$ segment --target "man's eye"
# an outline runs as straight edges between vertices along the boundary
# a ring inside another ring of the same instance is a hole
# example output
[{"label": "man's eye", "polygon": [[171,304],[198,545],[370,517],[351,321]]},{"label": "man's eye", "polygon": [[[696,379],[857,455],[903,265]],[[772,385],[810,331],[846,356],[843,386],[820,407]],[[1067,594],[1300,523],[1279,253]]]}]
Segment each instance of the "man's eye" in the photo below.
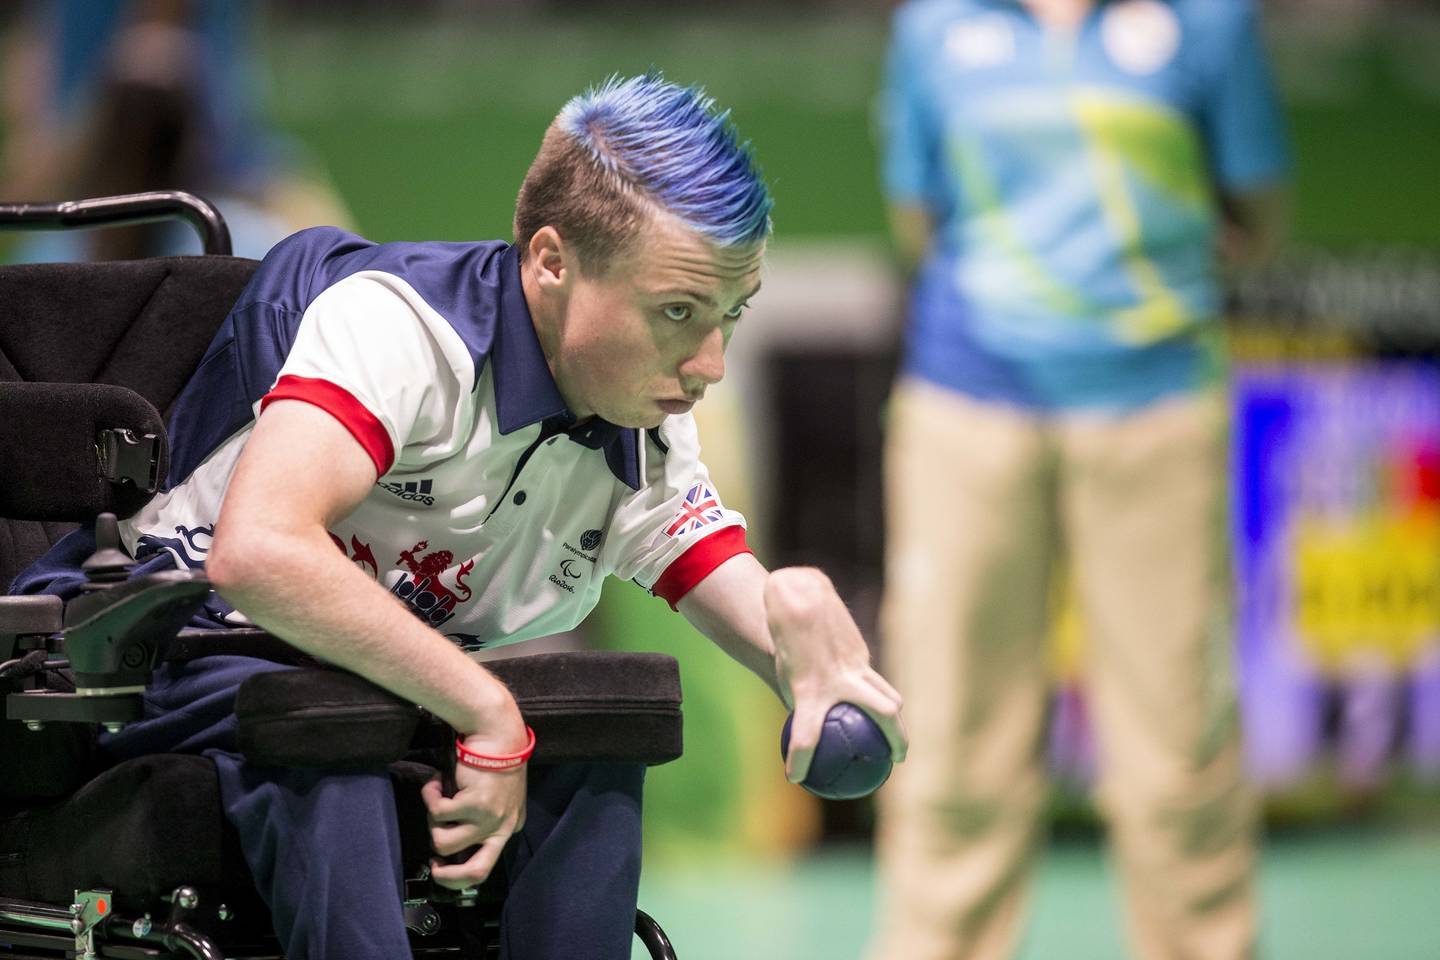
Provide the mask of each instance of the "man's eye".
[{"label": "man's eye", "polygon": [[747,303],[741,303],[729,311],[726,312],[724,316],[728,319],[738,319],[743,312],[750,305]]},{"label": "man's eye", "polygon": [[664,315],[672,321],[681,322],[687,321],[691,316],[691,311],[690,307],[680,304],[673,304],[664,307]]}]

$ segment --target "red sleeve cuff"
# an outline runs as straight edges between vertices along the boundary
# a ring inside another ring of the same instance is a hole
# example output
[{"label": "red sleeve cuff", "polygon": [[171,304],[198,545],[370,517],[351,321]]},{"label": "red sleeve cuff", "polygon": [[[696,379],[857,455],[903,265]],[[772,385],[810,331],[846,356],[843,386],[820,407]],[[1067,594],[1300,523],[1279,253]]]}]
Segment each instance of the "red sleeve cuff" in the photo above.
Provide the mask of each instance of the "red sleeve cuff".
[{"label": "red sleeve cuff", "polygon": [[280,399],[301,400],[323,409],[341,423],[352,435],[374,462],[378,476],[384,475],[394,463],[393,445],[388,433],[377,417],[344,388],[323,379],[287,375],[281,377],[274,387],[261,399],[261,412],[272,401]]},{"label": "red sleeve cuff", "polygon": [[652,592],[663,599],[674,609],[679,601],[702,580],[727,560],[737,555],[752,552],[745,540],[745,529],[733,524],[707,536],[694,544],[670,564],[654,584]]}]

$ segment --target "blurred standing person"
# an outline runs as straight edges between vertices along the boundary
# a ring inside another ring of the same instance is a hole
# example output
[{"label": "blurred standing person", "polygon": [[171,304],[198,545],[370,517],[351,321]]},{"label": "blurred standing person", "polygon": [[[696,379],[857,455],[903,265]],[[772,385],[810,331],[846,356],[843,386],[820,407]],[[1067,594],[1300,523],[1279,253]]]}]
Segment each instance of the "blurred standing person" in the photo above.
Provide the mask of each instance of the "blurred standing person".
[{"label": "blurred standing person", "polygon": [[1224,518],[1227,411],[1220,348],[1217,256],[1259,259],[1275,246],[1283,217],[1287,148],[1251,2],[1231,0],[912,0],[896,11],[885,98],[885,178],[897,247],[913,280],[904,367],[892,401],[887,453],[888,546],[884,624],[889,672],[905,696],[914,749],[881,798],[879,851],[886,906],[870,955],[877,960],[945,960],[1010,957],[1020,937],[1026,877],[1041,840],[1048,684],[1046,655],[1052,575],[1062,550],[1073,571],[1089,648],[1085,665],[1100,757],[1099,803],[1109,822],[1135,952],[1148,960],[1238,960],[1254,952],[1255,806],[1244,784],[1230,667]]},{"label": "blurred standing person", "polygon": [[[323,176],[265,122],[257,101],[263,78],[256,57],[257,6],[248,0],[32,0],[8,41],[3,90],[4,128],[9,132],[0,161],[0,196],[7,200],[57,201],[162,189],[188,189],[214,202],[227,220],[237,255],[261,258],[274,243],[298,229],[318,223],[347,224],[350,216]],[[192,251],[193,235],[181,225],[165,225],[85,233],[42,234],[19,248],[20,260],[124,259]]]}]

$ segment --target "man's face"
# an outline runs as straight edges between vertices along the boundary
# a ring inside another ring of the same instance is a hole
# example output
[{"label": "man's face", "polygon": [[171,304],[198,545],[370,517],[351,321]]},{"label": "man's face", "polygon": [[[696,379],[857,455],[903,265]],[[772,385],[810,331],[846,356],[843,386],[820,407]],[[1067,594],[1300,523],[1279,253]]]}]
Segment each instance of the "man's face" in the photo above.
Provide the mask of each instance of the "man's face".
[{"label": "man's face", "polygon": [[595,414],[622,427],[657,427],[666,415],[685,413],[724,373],[724,350],[748,301],[758,291],[765,244],[735,249],[718,248],[668,214],[658,214],[630,250],[616,257],[602,276],[575,274],[552,357],[553,371],[563,396],[576,416]]}]

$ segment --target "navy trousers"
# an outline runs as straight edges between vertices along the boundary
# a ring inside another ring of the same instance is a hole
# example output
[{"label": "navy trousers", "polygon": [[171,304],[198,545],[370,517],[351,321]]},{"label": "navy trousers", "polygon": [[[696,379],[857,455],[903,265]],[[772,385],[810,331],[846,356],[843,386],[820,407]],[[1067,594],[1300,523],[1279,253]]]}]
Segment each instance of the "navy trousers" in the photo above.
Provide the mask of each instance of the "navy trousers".
[{"label": "navy trousers", "polygon": [[[225,815],[240,835],[243,852],[289,960],[394,960],[411,956],[401,911],[402,887],[400,845],[392,783],[385,769],[343,773],[253,766],[238,754],[233,700],[240,681],[257,672],[289,668],[246,657],[209,657],[161,667],[147,690],[144,719],[102,739],[102,749],[111,760],[164,752],[201,753],[216,763]],[[637,764],[569,764],[534,767],[529,773],[526,825],[508,844],[497,869],[505,870],[509,891],[501,918],[502,957],[512,960],[558,960],[578,957],[621,960],[630,958],[640,867],[640,820],[643,767]]]}]

